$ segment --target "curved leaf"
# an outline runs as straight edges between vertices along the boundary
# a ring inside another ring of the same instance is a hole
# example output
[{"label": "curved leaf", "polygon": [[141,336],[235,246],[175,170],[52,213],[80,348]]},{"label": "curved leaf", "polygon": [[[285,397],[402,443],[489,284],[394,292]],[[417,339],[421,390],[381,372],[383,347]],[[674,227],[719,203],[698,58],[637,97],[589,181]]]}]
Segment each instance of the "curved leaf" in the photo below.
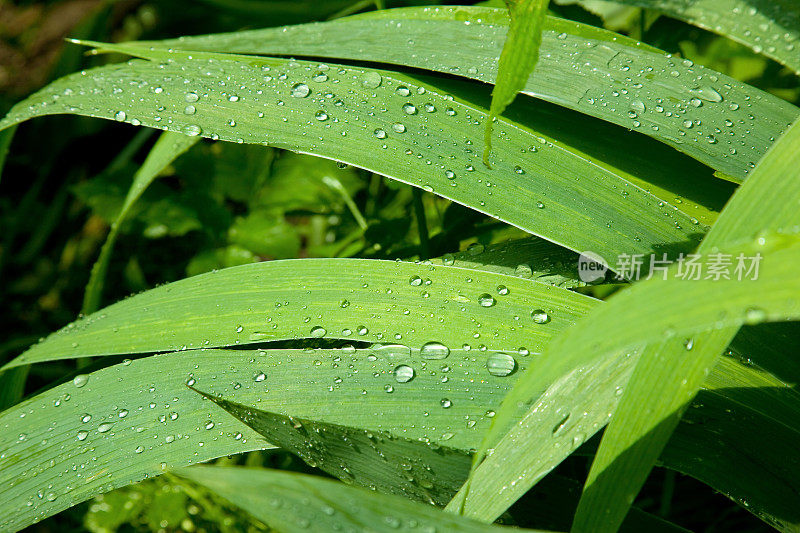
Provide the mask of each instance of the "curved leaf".
[{"label": "curved leaf", "polygon": [[175,471],[179,476],[202,485],[235,504],[276,530],[289,533],[307,531],[311,523],[317,531],[386,531],[413,532],[424,531],[471,532],[534,531],[529,529],[505,528],[484,524],[443,512],[433,507],[361,488],[344,486],[338,482],[309,475],[271,470],[199,466]]},{"label": "curved leaf", "polygon": [[751,48],[757,53],[762,54],[779,62],[800,73],[800,5],[792,0],[694,0],[690,2],[683,0],[614,0],[618,3],[638,6],[662,12],[670,16],[730,38]]},{"label": "curved leaf", "polygon": [[[797,107],[725,75],[668,54],[615,33],[565,20],[548,17],[545,22],[539,61],[523,92],[653,137],[734,178],[743,180],[776,139],[798,115]],[[498,60],[509,22],[505,10],[462,6],[448,7],[393,9],[322,23],[130,44],[134,48],[142,45],[189,50],[340,58],[397,64],[472,78],[491,84],[495,80]]]},{"label": "curved leaf", "polygon": [[[399,73],[295,61],[214,54],[175,52],[142,48],[137,52],[153,61],[134,60],[126,64],[109,66],[64,77],[14,107],[0,124],[3,128],[35,116],[62,113],[78,113],[223,140],[272,145],[341,160],[417,186],[469,206],[576,251],[591,250],[611,256],[638,251],[689,249],[704,230],[696,220],[609,171],[522,127],[501,121],[496,126],[503,141],[495,147],[494,171],[484,168],[474,143],[481,138],[485,110],[442,93],[434,87]],[[106,49],[123,49],[107,44]],[[568,228],[562,221],[574,221]]]},{"label": "curved leaf", "polygon": [[109,233],[101,249],[100,254],[92,269],[84,297],[82,312],[86,314],[96,311],[99,306],[109,262],[117,236],[120,225],[124,220],[131,207],[155,178],[173,161],[197,142],[198,138],[194,138],[183,135],[166,132],[159,139],[153,147],[142,165],[135,174],[133,182],[117,217],[113,222]]}]

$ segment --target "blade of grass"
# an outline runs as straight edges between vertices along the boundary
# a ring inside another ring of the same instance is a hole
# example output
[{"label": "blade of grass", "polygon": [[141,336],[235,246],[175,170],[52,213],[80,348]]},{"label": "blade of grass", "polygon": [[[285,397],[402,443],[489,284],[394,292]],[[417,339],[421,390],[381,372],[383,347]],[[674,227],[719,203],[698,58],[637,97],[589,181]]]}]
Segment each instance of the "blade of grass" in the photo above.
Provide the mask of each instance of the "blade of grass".
[{"label": "blade of grass", "polygon": [[[349,484],[356,484],[385,494],[394,494],[425,503],[442,506],[454,495],[469,473],[470,457],[465,451],[451,448],[445,445],[452,433],[443,434],[432,443],[408,439],[385,432],[350,427],[264,411],[197,391],[263,436],[271,443],[298,456],[309,465],[319,469]],[[403,371],[394,370],[395,380],[414,379],[411,366],[403,365]],[[389,385],[391,393],[402,385]]]},{"label": "blade of grass", "polygon": [[[191,468],[176,470],[175,474],[205,487],[235,504],[276,530],[289,533],[307,531],[311,523],[317,531],[426,531],[469,532],[500,532],[512,529],[484,524],[445,513],[435,508],[399,497],[376,493],[362,488],[350,487],[328,479],[302,474],[261,469],[199,466]],[[532,530],[516,528],[512,530],[526,532]]]},{"label": "blade of grass", "polygon": [[[400,342],[415,348],[434,341],[451,348],[467,345],[515,352],[521,347],[537,353],[553,335],[585,314],[598,301],[580,294],[527,279],[455,267],[356,259],[303,259],[250,264],[200,275],[140,293],[69,325],[28,350],[3,368],[39,362],[89,356],[203,348],[305,338],[343,339],[366,342]],[[543,325],[535,322],[530,314],[536,309],[546,310],[551,320]]]},{"label": "blade of grass", "polygon": [[512,103],[518,93],[523,90],[538,61],[542,37],[542,27],[549,0],[506,0],[509,12],[509,21],[508,31],[497,66],[497,75],[492,93],[492,100],[485,126],[483,161],[488,168],[492,142],[493,121]]},{"label": "blade of grass", "polygon": [[[505,141],[495,149],[495,170],[484,168],[472,147],[481,136],[485,110],[439,92],[436,88],[397,73],[277,59],[140,49],[140,54],[153,60],[104,67],[63,78],[16,106],[0,124],[2,128],[41,114],[80,113],[225,140],[271,145],[340,160],[422,188],[471,207],[577,251],[589,249],[608,257],[640,250],[647,255],[656,249],[673,252],[692,248],[704,229],[696,220],[613,173],[524,128],[499,121],[498,128]],[[132,82],[122,94],[112,91],[121,78]],[[101,45],[107,49],[120,49],[114,45]],[[531,217],[530,206],[539,207]],[[375,106],[387,110],[375,114]],[[569,228],[562,221],[573,220]]]},{"label": "blade of grass", "polygon": [[[279,414],[395,435],[411,441],[427,440],[466,453],[478,443],[513,376],[492,375],[487,368],[487,361],[494,353],[455,349],[446,359],[432,359],[418,350],[392,346],[373,350],[210,350],[159,355],[122,363],[71,380],[26,401],[0,415],[0,531],[16,530],[97,494],[161,473],[165,469],[268,446],[258,435],[188,388],[187,384],[235,402]],[[414,369],[414,378],[401,383],[395,369],[402,364]],[[527,357],[516,355],[516,364],[520,370],[527,366]]]},{"label": "blade of grass", "polygon": [[[535,76],[530,77],[523,92],[650,136],[740,181],[746,177],[774,141],[798,115],[796,106],[720,73],[670,55],[619,34],[561,19],[545,18],[540,57]],[[176,49],[257,54],[339,58],[395,64],[456,75],[491,83],[496,80],[498,60],[510,20],[505,10],[479,7],[438,7],[393,9],[356,16],[330,22],[129,44],[135,48],[142,45]]]},{"label": "blade of grass", "polygon": [[751,48],[755,52],[771,58],[800,74],[800,5],[791,0],[696,0],[690,3],[678,0],[615,0],[615,2],[655,10],[729,38]]},{"label": "blade of grass", "polygon": [[[738,331],[738,327],[720,328],[695,340],[701,347],[693,358],[684,357],[674,341],[668,346],[654,347],[645,351],[628,385],[628,390],[604,436],[586,483],[584,495],[576,513],[573,531],[613,531],[622,521],[633,499],[645,481],[655,460],[662,450],[687,404],[695,395],[719,356]],[[698,250],[707,253],[753,235],[754,229],[765,235],[769,232],[793,231],[800,223],[796,206],[800,198],[800,120],[770,149],[748,182],[738,190]],[[756,323],[764,311],[755,303],[744,311],[744,321],[755,318]],[[791,296],[791,290],[787,287],[781,296]],[[770,205],[767,211],[756,206]],[[597,518],[602,508],[603,518]]]},{"label": "blade of grass", "polygon": [[85,291],[82,310],[82,314],[89,314],[97,310],[101,300],[110,258],[118,235],[119,228],[132,206],[150,184],[165,168],[197,142],[199,138],[175,133],[165,132],[160,137],[135,175],[131,187],[128,192],[121,210],[111,225],[110,231],[101,249],[100,254],[92,269],[89,281]]}]

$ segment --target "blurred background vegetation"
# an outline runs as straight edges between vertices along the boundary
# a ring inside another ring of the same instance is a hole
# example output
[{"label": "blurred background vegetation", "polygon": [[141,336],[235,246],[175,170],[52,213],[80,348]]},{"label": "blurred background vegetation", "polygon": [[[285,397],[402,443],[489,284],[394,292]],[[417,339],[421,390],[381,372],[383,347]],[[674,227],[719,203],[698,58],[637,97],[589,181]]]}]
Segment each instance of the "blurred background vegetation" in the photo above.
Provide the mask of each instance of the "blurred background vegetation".
[{"label": "blurred background vegetation", "polygon": [[[422,259],[462,250],[472,242],[490,243],[523,236],[522,232],[431,194],[336,162],[259,146],[203,141],[177,160],[145,193],[124,225],[112,259],[104,305],[159,284],[215,269],[263,260],[310,257],[353,257]],[[89,118],[60,116],[37,119],[20,127],[11,146],[0,184],[0,364],[10,359],[32,343],[76,318],[89,272],[136,171],[156,139],[155,131]],[[86,56],[82,48],[64,43],[65,36],[114,42],[229,31],[330,19],[372,9],[457,2],[320,0],[0,0],[0,112],[58,76],[123,58],[116,56]],[[33,531],[262,531],[268,528],[203,491],[167,476],[109,493],[29,528]],[[553,14],[617,31],[725,73],[799,104],[798,79],[785,68],[727,39],[655,13],[593,0],[563,0],[550,4]],[[769,528],[722,496],[690,478],[657,471],[643,491],[638,505],[685,527],[699,531],[761,531]],[[588,462],[573,456],[510,510],[506,523],[564,530],[571,514],[563,500],[549,498],[550,490],[570,491],[577,499]],[[309,471],[299,460],[282,452],[258,452],[221,461]],[[27,395],[74,371],[74,361],[34,366],[24,391]],[[503,6],[503,1],[465,2],[458,3]]]}]

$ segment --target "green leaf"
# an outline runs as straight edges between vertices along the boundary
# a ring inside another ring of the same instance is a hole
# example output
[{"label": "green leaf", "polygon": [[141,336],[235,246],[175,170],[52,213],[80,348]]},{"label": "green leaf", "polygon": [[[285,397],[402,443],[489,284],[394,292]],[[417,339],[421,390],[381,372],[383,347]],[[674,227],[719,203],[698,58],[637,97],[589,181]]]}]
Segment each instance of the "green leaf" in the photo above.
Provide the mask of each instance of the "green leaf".
[{"label": "green leaf", "polygon": [[[744,179],[774,141],[798,115],[796,106],[718,72],[675,57],[618,34],[570,21],[549,17],[545,19],[540,56],[535,75],[530,78],[522,92],[651,136],[738,180]],[[338,58],[396,64],[462,76],[493,84],[497,76],[497,63],[509,22],[505,9],[454,6],[450,7],[391,9],[328,22],[130,44],[134,49],[142,45],[189,50]]]},{"label": "green leaf", "polygon": [[505,109],[512,103],[516,96],[525,86],[539,59],[539,50],[542,39],[542,27],[549,0],[507,0],[510,21],[508,31],[498,63],[496,80],[492,93],[492,100],[485,128],[483,161],[488,167],[491,148],[491,139],[494,119],[502,114]]},{"label": "green leaf", "polygon": [[[401,531],[498,532],[512,529],[488,525],[445,513],[433,507],[397,497],[373,492],[366,489],[347,486],[335,481],[309,475],[272,470],[199,466],[175,471],[177,475],[206,487],[237,505],[276,530],[289,533],[307,531],[311,524],[316,531]],[[512,531],[533,531],[516,528]]]},{"label": "green leaf", "polygon": [[133,205],[143,192],[162,171],[178,157],[196,143],[198,139],[179,134],[164,132],[153,147],[142,165],[136,173],[121,209],[112,223],[110,231],[101,249],[100,254],[92,269],[90,277],[84,296],[82,313],[87,314],[96,311],[100,303],[111,254],[118,235],[119,228]]},{"label": "green leaf", "polygon": [[465,251],[446,254],[439,258],[430,259],[432,264],[480,270],[528,279],[565,288],[583,287],[587,284],[577,277],[577,267],[578,255],[570,251],[539,238],[532,237],[488,245],[473,243]]},{"label": "green leaf", "polygon": [[[228,346],[258,342],[320,337],[367,342],[396,342],[417,348],[429,342],[439,342],[452,349],[466,345],[497,350],[539,352],[554,334],[584,315],[597,302],[592,298],[531,280],[462,268],[387,261],[346,259],[306,259],[267,262],[241,266],[189,278],[142,293],[110,306],[68,326],[34,346],[4,367],[79,357]],[[548,323],[536,323],[531,312],[540,309],[548,313]]]},{"label": "green leaf", "polygon": [[[505,141],[495,149],[494,171],[484,168],[473,146],[483,130],[479,123],[487,118],[483,108],[442,93],[433,86],[398,73],[306,62],[216,54],[174,52],[141,48],[136,52],[153,60],[113,65],[62,78],[13,108],[0,127],[5,127],[41,114],[80,113],[226,140],[271,145],[340,160],[429,190],[577,251],[590,250],[611,257],[621,253],[690,250],[704,229],[698,221],[612,172],[521,126],[500,121],[497,128]],[[129,81],[123,94],[112,91],[121,79]],[[387,110],[376,115],[374,105]],[[535,217],[529,212],[536,205]]]},{"label": "green leaf", "polygon": [[792,0],[697,0],[690,2],[679,0],[614,0],[618,3],[633,5],[662,12],[670,16],[727,37],[779,62],[800,74],[800,5]]},{"label": "green leaf", "polygon": [[[695,340],[700,349],[694,358],[683,357],[674,340],[659,346],[648,347],[630,380],[628,390],[606,432],[586,483],[585,494],[576,514],[573,531],[614,531],[622,521],[631,502],[645,481],[654,461],[665,445],[687,403],[697,392],[710,369],[737,332],[739,327],[724,328],[720,325],[711,332]],[[796,206],[800,196],[800,124],[799,120],[770,150],[747,183],[739,189],[698,250],[707,253],[753,235],[754,228],[765,235],[769,232],[792,232],[799,222]],[[757,323],[764,312],[757,301],[743,311],[745,323],[755,316]],[[706,309],[706,320],[717,318],[723,305]],[[784,298],[792,293],[788,286],[775,293]],[[769,204],[770,210],[756,208]],[[601,508],[605,517],[597,519]],[[761,237],[769,244],[769,238]]]},{"label": "green leaf", "polygon": [[[0,414],[0,530],[16,530],[102,492],[156,475],[171,467],[185,465],[267,446],[255,433],[188,388],[187,384],[243,405],[298,418],[391,434],[412,441],[422,439],[465,452],[475,447],[516,374],[504,375],[503,369],[523,371],[531,357],[459,349],[440,359],[447,352],[411,350],[405,346],[390,345],[367,350],[214,350],[192,351],[153,356],[122,363],[78,377],[28,400]],[[413,379],[403,382],[394,370],[403,363],[415,370]],[[494,374],[486,366],[498,357],[516,366],[490,365]]]},{"label": "green leaf", "polygon": [[16,127],[3,131],[0,135],[0,177],[2,177],[2,171],[3,171],[10,146],[16,131]]},{"label": "green leaf", "polygon": [[[277,414],[261,410],[197,391],[266,438],[271,443],[297,455],[308,464],[348,483],[360,485],[382,493],[394,494],[433,505],[444,506],[453,496],[469,474],[470,458],[465,451],[447,447],[446,442],[454,435],[450,433],[441,435],[433,442],[406,439],[386,432],[379,432]],[[388,385],[386,392],[390,394],[415,378],[417,371],[410,365],[415,363],[409,359],[393,369],[395,384]]]}]

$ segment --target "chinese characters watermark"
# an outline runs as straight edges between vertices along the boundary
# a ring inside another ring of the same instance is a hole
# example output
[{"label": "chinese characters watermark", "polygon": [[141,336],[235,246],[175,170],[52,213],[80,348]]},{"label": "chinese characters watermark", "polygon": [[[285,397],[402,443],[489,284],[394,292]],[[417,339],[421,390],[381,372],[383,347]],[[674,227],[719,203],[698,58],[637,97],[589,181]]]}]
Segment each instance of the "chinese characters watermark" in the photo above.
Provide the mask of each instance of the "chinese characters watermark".
[{"label": "chinese characters watermark", "polygon": [[581,280],[588,283],[605,278],[606,272],[609,268],[616,273],[615,279],[635,281],[657,278],[666,280],[672,271],[671,276],[676,279],[689,280],[753,280],[757,280],[762,257],[759,252],[754,255],[715,253],[705,254],[681,254],[675,259],[669,258],[667,254],[621,254],[614,265],[609,266],[601,256],[592,252],[581,252],[578,262],[578,273]]}]

